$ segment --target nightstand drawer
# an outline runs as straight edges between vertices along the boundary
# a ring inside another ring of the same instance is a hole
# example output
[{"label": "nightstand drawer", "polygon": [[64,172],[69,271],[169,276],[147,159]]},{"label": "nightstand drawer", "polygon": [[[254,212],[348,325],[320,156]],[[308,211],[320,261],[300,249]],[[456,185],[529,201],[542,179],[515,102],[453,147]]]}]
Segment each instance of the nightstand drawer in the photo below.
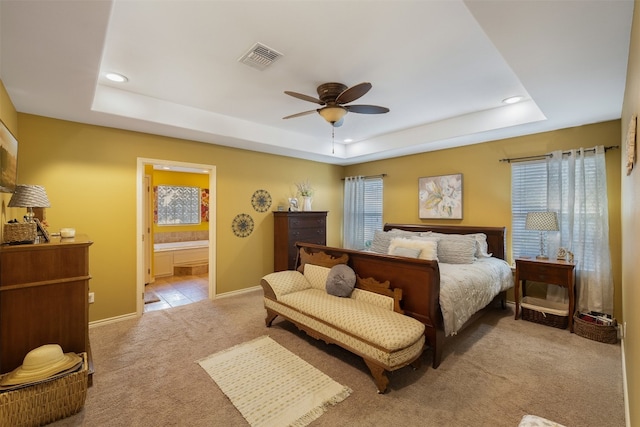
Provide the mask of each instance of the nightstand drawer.
[{"label": "nightstand drawer", "polygon": [[567,270],[555,268],[545,268],[538,265],[523,263],[518,266],[520,279],[521,278],[528,280],[554,284],[566,284],[568,280],[568,275],[571,270]]}]

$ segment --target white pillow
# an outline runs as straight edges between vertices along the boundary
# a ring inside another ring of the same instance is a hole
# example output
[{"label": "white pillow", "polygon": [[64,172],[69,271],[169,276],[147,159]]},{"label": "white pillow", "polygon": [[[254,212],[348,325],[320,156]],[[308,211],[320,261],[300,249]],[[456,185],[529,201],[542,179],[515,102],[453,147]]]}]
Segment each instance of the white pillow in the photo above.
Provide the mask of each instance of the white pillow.
[{"label": "white pillow", "polygon": [[392,255],[405,257],[412,258],[419,258],[420,252],[421,254],[421,249],[415,248],[410,248],[399,246],[395,246],[391,253],[390,254]]},{"label": "white pillow", "polygon": [[400,247],[414,249],[420,249],[419,259],[430,260],[438,260],[438,242],[431,240],[422,240],[396,237],[391,240],[387,254],[393,254],[396,247]]}]

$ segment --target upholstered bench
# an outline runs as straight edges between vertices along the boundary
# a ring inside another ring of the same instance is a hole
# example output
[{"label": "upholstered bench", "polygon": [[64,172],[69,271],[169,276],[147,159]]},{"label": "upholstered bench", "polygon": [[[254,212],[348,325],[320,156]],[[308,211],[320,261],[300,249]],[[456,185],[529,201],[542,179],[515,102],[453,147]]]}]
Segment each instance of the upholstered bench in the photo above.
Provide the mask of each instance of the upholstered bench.
[{"label": "upholstered bench", "polygon": [[410,364],[417,366],[424,347],[424,324],[400,313],[401,289],[390,290],[388,283],[380,284],[372,279],[364,280],[358,277],[356,286],[349,297],[341,297],[332,295],[326,292],[330,268],[309,264],[305,264],[304,274],[297,271],[281,271],[264,276],[261,282],[264,292],[264,304],[267,311],[266,324],[270,326],[275,318],[279,315],[293,323],[314,338],[338,345],[362,357],[370,370],[379,393],[385,393],[388,383],[386,372],[396,370]]}]

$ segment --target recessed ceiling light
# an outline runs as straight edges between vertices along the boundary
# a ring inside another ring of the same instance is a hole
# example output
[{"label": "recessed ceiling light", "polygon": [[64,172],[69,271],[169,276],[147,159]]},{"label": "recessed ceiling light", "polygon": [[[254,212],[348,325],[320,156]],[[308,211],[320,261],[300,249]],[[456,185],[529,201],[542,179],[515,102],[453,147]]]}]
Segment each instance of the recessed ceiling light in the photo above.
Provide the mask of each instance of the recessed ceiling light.
[{"label": "recessed ceiling light", "polygon": [[127,82],[128,80],[129,79],[125,76],[117,73],[108,73],[104,76],[111,81],[121,83]]},{"label": "recessed ceiling light", "polygon": [[353,139],[349,138],[343,140],[345,141],[343,142],[348,143],[353,142]]},{"label": "recessed ceiling light", "polygon": [[507,104],[513,104],[518,102],[524,99],[524,97],[522,96],[513,96],[502,100],[502,103]]}]

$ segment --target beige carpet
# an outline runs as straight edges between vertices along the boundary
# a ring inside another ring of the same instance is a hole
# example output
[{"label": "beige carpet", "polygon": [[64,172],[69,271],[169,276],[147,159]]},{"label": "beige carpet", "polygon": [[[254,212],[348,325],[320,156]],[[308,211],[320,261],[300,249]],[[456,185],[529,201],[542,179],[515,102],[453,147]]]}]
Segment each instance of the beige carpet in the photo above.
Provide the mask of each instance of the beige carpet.
[{"label": "beige carpet", "polygon": [[147,313],[140,318],[89,328],[95,371],[93,387],[89,388],[84,409],[76,415],[57,422],[53,426],[246,426],[247,422],[201,367],[194,361],[241,343],[266,335],[336,381],[354,390],[351,395],[312,423],[313,427],[398,425],[409,426],[473,426],[516,427],[525,414],[537,415],[569,427],[594,426],[625,427],[620,346],[595,342],[558,329],[521,320],[514,320],[512,307],[490,310],[470,327],[446,342],[443,360],[438,370],[431,368],[431,352],[425,352],[422,367],[417,370],[408,367],[392,372],[387,394],[379,395],[363,360],[340,348],[310,338],[289,323],[276,319],[272,328],[265,328],[261,290],[251,293]]},{"label": "beige carpet", "polygon": [[264,336],[211,355],[197,362],[212,378],[252,427],[305,426],[321,416],[328,408],[344,400],[352,393],[349,388],[341,385],[288,350],[267,336]]}]

